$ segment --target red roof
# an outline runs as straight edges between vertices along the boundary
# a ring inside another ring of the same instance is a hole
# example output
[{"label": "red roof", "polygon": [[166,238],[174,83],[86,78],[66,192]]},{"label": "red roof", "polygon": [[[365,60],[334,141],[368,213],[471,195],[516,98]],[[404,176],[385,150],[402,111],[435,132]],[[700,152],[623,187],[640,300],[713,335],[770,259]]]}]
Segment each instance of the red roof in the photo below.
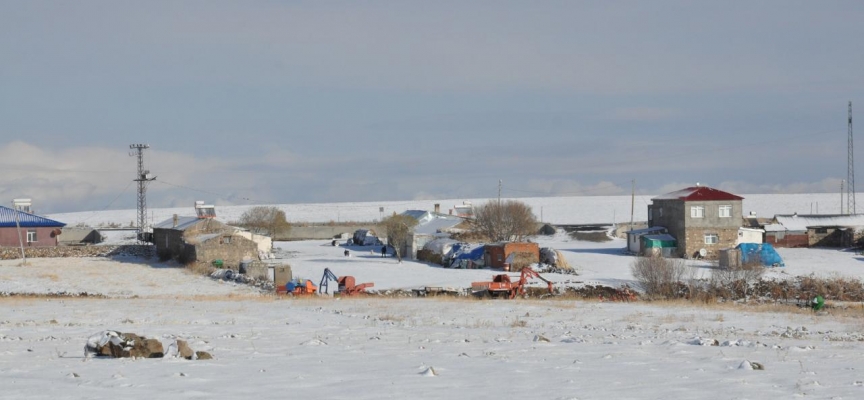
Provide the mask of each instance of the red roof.
[{"label": "red roof", "polygon": [[676,199],[686,201],[717,201],[742,200],[744,198],[733,194],[716,189],[704,186],[695,186],[669,193],[654,198],[651,200],[665,200]]}]

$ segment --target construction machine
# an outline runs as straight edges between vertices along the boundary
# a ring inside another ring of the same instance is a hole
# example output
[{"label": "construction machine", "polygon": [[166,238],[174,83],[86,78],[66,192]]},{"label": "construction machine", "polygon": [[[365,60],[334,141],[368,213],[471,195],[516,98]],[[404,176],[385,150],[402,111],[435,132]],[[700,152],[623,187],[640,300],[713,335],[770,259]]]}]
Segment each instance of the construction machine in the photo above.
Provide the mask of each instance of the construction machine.
[{"label": "construction machine", "polygon": [[543,277],[538,273],[529,267],[523,267],[517,281],[513,281],[517,277],[506,274],[500,274],[493,277],[492,281],[478,282],[473,282],[471,288],[473,293],[478,294],[488,294],[494,297],[501,297],[505,296],[510,299],[514,299],[517,295],[525,295],[525,287],[529,279],[536,278],[546,282],[550,294],[554,292],[553,283]]},{"label": "construction machine", "polygon": [[325,268],[321,281],[319,285],[320,293],[328,293],[329,287],[329,282],[333,281],[337,282],[337,291],[334,292],[334,295],[344,295],[349,296],[364,293],[366,288],[374,287],[374,283],[368,283],[356,284],[354,276],[347,276],[337,277],[329,268]]}]

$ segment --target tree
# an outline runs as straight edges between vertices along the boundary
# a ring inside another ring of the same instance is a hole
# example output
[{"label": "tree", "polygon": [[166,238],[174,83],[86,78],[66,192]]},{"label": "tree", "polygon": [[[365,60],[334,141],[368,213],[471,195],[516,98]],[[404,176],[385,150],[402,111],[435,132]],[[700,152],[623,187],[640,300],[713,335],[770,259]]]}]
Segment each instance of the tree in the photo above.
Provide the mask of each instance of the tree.
[{"label": "tree", "polygon": [[502,202],[492,201],[478,207],[475,211],[475,217],[473,224],[472,231],[483,236],[494,242],[509,241],[521,241],[527,236],[535,235],[537,228],[537,220],[530,206],[522,202],[514,200],[507,200]]},{"label": "tree", "polygon": [[669,299],[678,297],[680,289],[687,277],[688,268],[683,260],[679,259],[670,259],[655,255],[647,257],[638,257],[631,265],[631,273],[640,287],[648,298],[664,298]]},{"label": "tree", "polygon": [[398,214],[395,214],[381,221],[381,225],[384,226],[387,232],[387,240],[389,245],[393,247],[398,261],[402,262],[403,249],[407,248],[414,226],[418,225],[418,220],[410,216]]},{"label": "tree", "polygon": [[268,234],[275,240],[277,234],[285,234],[290,230],[291,226],[287,219],[284,211],[274,206],[256,206],[251,208],[242,214],[238,225],[260,234],[264,233]]}]

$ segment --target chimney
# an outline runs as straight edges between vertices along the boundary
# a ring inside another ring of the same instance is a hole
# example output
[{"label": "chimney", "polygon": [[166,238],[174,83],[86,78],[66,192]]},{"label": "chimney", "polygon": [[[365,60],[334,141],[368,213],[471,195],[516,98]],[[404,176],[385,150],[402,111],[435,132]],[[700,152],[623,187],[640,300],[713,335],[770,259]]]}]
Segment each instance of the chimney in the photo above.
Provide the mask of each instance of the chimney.
[{"label": "chimney", "polygon": [[178,224],[178,219],[179,219],[177,214],[173,214],[173,228],[176,228]]},{"label": "chimney", "polygon": [[436,213],[440,213],[440,204],[436,203],[435,205],[434,203],[434,212]]}]

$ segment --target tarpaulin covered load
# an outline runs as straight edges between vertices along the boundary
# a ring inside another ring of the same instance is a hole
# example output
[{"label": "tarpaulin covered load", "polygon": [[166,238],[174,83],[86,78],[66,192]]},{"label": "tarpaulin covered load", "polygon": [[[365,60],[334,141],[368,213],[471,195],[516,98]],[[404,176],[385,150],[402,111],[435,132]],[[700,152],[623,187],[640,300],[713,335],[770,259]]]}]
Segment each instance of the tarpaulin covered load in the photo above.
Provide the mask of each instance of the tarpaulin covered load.
[{"label": "tarpaulin covered load", "polygon": [[458,245],[460,243],[458,241],[450,239],[435,239],[425,244],[423,248],[424,249],[440,255],[443,257],[448,257],[451,253],[453,249],[454,245]]},{"label": "tarpaulin covered load", "polygon": [[771,244],[767,243],[758,244],[754,243],[742,243],[735,247],[740,250],[742,264],[746,264],[752,262],[761,262],[762,265],[767,266],[774,266],[785,267],[785,264],[780,256]]},{"label": "tarpaulin covered load", "polygon": [[465,244],[453,245],[453,260],[450,266],[452,268],[476,268],[484,266],[484,257],[485,249],[483,245],[475,247],[471,247],[471,245]]}]

